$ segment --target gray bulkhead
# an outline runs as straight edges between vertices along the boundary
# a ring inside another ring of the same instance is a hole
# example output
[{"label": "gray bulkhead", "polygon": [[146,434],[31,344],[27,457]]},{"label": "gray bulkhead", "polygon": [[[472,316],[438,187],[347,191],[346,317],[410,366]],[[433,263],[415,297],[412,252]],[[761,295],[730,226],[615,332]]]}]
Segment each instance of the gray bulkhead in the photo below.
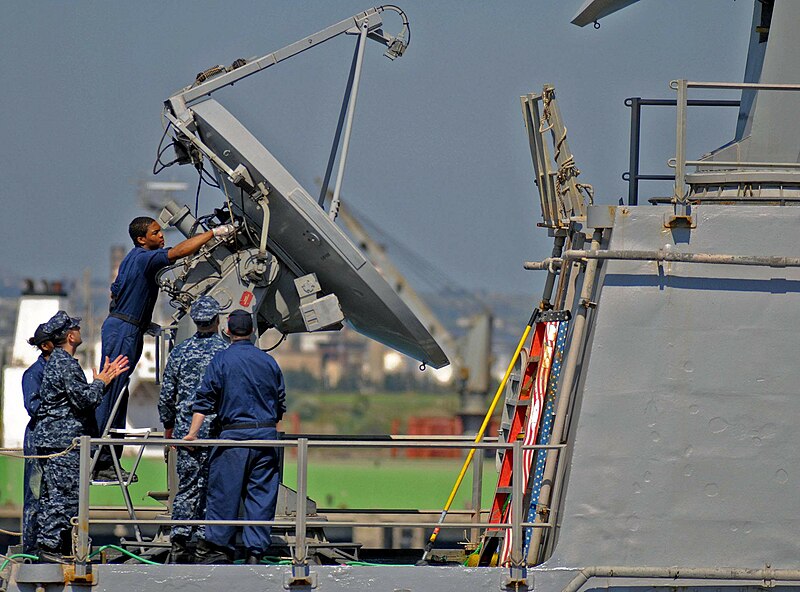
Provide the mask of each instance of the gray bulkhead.
[{"label": "gray bulkhead", "polygon": [[[568,479],[559,514],[558,539],[552,556],[540,569],[578,568],[595,565],[667,567],[719,566],[793,568],[800,554],[800,496],[796,495],[800,484],[800,432],[795,428],[800,411],[800,367],[796,360],[800,345],[797,320],[800,309],[800,273],[799,269],[643,261],[604,261],[600,275],[596,309],[571,420]],[[665,229],[664,216],[672,213],[672,206],[617,207],[609,250],[672,250],[681,252],[797,256],[796,231],[800,222],[800,210],[794,208],[704,205],[695,207],[696,229]]]}]

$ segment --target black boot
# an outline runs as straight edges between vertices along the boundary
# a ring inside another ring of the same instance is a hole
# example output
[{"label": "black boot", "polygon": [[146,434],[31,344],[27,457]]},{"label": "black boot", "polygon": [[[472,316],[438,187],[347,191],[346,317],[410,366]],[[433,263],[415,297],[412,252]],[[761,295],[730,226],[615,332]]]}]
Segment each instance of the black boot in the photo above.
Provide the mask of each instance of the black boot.
[{"label": "black boot", "polygon": [[246,565],[257,565],[261,564],[261,562],[263,555],[262,553],[256,551],[248,550],[247,556],[245,562]]},{"label": "black boot", "polygon": [[[94,483],[118,483],[120,482],[115,470],[113,467],[108,467],[97,470],[93,478]],[[138,477],[135,473],[131,478],[131,474],[123,469],[121,472],[122,481],[126,482],[130,479],[131,483],[135,483],[138,482]]]},{"label": "black boot", "polygon": [[198,542],[195,554],[195,563],[204,565],[217,564],[231,564],[233,561],[233,551],[224,547],[219,546],[203,539]]},{"label": "black boot", "polygon": [[188,546],[188,542],[185,536],[176,535],[176,536],[171,537],[171,549],[169,558],[169,562],[175,564],[188,564],[193,563],[194,556]]}]

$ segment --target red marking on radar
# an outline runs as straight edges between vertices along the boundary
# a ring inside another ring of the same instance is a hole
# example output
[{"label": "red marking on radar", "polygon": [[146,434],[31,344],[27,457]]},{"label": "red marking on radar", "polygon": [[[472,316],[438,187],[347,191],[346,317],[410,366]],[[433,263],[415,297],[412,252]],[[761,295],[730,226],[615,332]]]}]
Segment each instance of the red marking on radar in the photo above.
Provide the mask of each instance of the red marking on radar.
[{"label": "red marking on radar", "polygon": [[253,297],[253,293],[249,291],[244,291],[241,297],[240,301],[240,305],[245,307],[249,307],[252,301]]}]

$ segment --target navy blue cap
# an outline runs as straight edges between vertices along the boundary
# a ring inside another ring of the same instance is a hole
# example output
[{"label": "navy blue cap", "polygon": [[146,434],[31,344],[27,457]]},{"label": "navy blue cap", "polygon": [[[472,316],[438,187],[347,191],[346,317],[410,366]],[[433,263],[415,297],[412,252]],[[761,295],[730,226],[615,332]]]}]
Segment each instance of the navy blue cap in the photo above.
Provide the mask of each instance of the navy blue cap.
[{"label": "navy blue cap", "polygon": [[45,328],[46,323],[41,323],[37,328],[33,336],[27,341],[31,345],[38,346],[44,343],[44,342],[52,340],[52,335],[47,332]]},{"label": "navy blue cap", "polygon": [[231,334],[237,336],[248,336],[253,330],[253,322],[252,315],[244,310],[239,309],[232,311],[228,318],[228,329]]},{"label": "navy blue cap", "polygon": [[219,314],[220,308],[219,303],[212,297],[205,295],[198,298],[191,307],[190,316],[195,323],[206,324],[210,323]]},{"label": "navy blue cap", "polygon": [[72,329],[79,328],[81,319],[78,317],[70,317],[65,311],[60,310],[44,324],[43,330],[50,335],[52,339],[58,339],[64,336],[68,330]]}]

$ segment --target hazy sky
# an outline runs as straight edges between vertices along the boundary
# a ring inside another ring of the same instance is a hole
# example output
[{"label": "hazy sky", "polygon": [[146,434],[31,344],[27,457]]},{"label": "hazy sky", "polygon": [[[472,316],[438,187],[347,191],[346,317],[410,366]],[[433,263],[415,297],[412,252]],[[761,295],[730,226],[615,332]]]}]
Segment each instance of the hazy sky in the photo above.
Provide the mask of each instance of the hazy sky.
[{"label": "hazy sky", "polygon": [[[583,0],[492,2],[397,0],[411,20],[412,42],[404,58],[390,63],[377,43],[368,46],[342,197],[466,287],[516,293],[536,291],[541,277],[521,269],[523,260],[548,256],[551,242],[536,225],[540,213],[518,96],[555,84],[582,181],[594,184],[598,203],[616,203],[628,190],[620,175],[627,169],[629,113],[622,100],[631,96],[674,98],[667,84],[672,79],[738,81],[742,78],[753,3],[745,0],[645,0],[602,21],[600,30],[569,24]],[[361,1],[229,2],[15,2],[5,4],[0,22],[0,140],[3,214],[0,275],[77,278],[89,266],[97,278],[107,277],[110,244],[127,244],[126,223],[143,212],[137,201],[137,182],[148,179],[161,133],[161,102],[207,67],[270,52],[369,7]],[[313,180],[324,172],[355,40],[344,35],[214,95],[233,112],[312,194],[318,193]],[[646,120],[642,172],[665,172],[665,160],[674,155],[674,110],[662,109]],[[689,137],[689,156],[698,156],[732,138],[735,113],[730,113]],[[197,181],[193,169],[173,167],[157,179]],[[221,194],[207,187],[201,195],[201,210],[222,204]],[[391,13],[384,22],[388,33],[399,31],[399,20]]]}]

